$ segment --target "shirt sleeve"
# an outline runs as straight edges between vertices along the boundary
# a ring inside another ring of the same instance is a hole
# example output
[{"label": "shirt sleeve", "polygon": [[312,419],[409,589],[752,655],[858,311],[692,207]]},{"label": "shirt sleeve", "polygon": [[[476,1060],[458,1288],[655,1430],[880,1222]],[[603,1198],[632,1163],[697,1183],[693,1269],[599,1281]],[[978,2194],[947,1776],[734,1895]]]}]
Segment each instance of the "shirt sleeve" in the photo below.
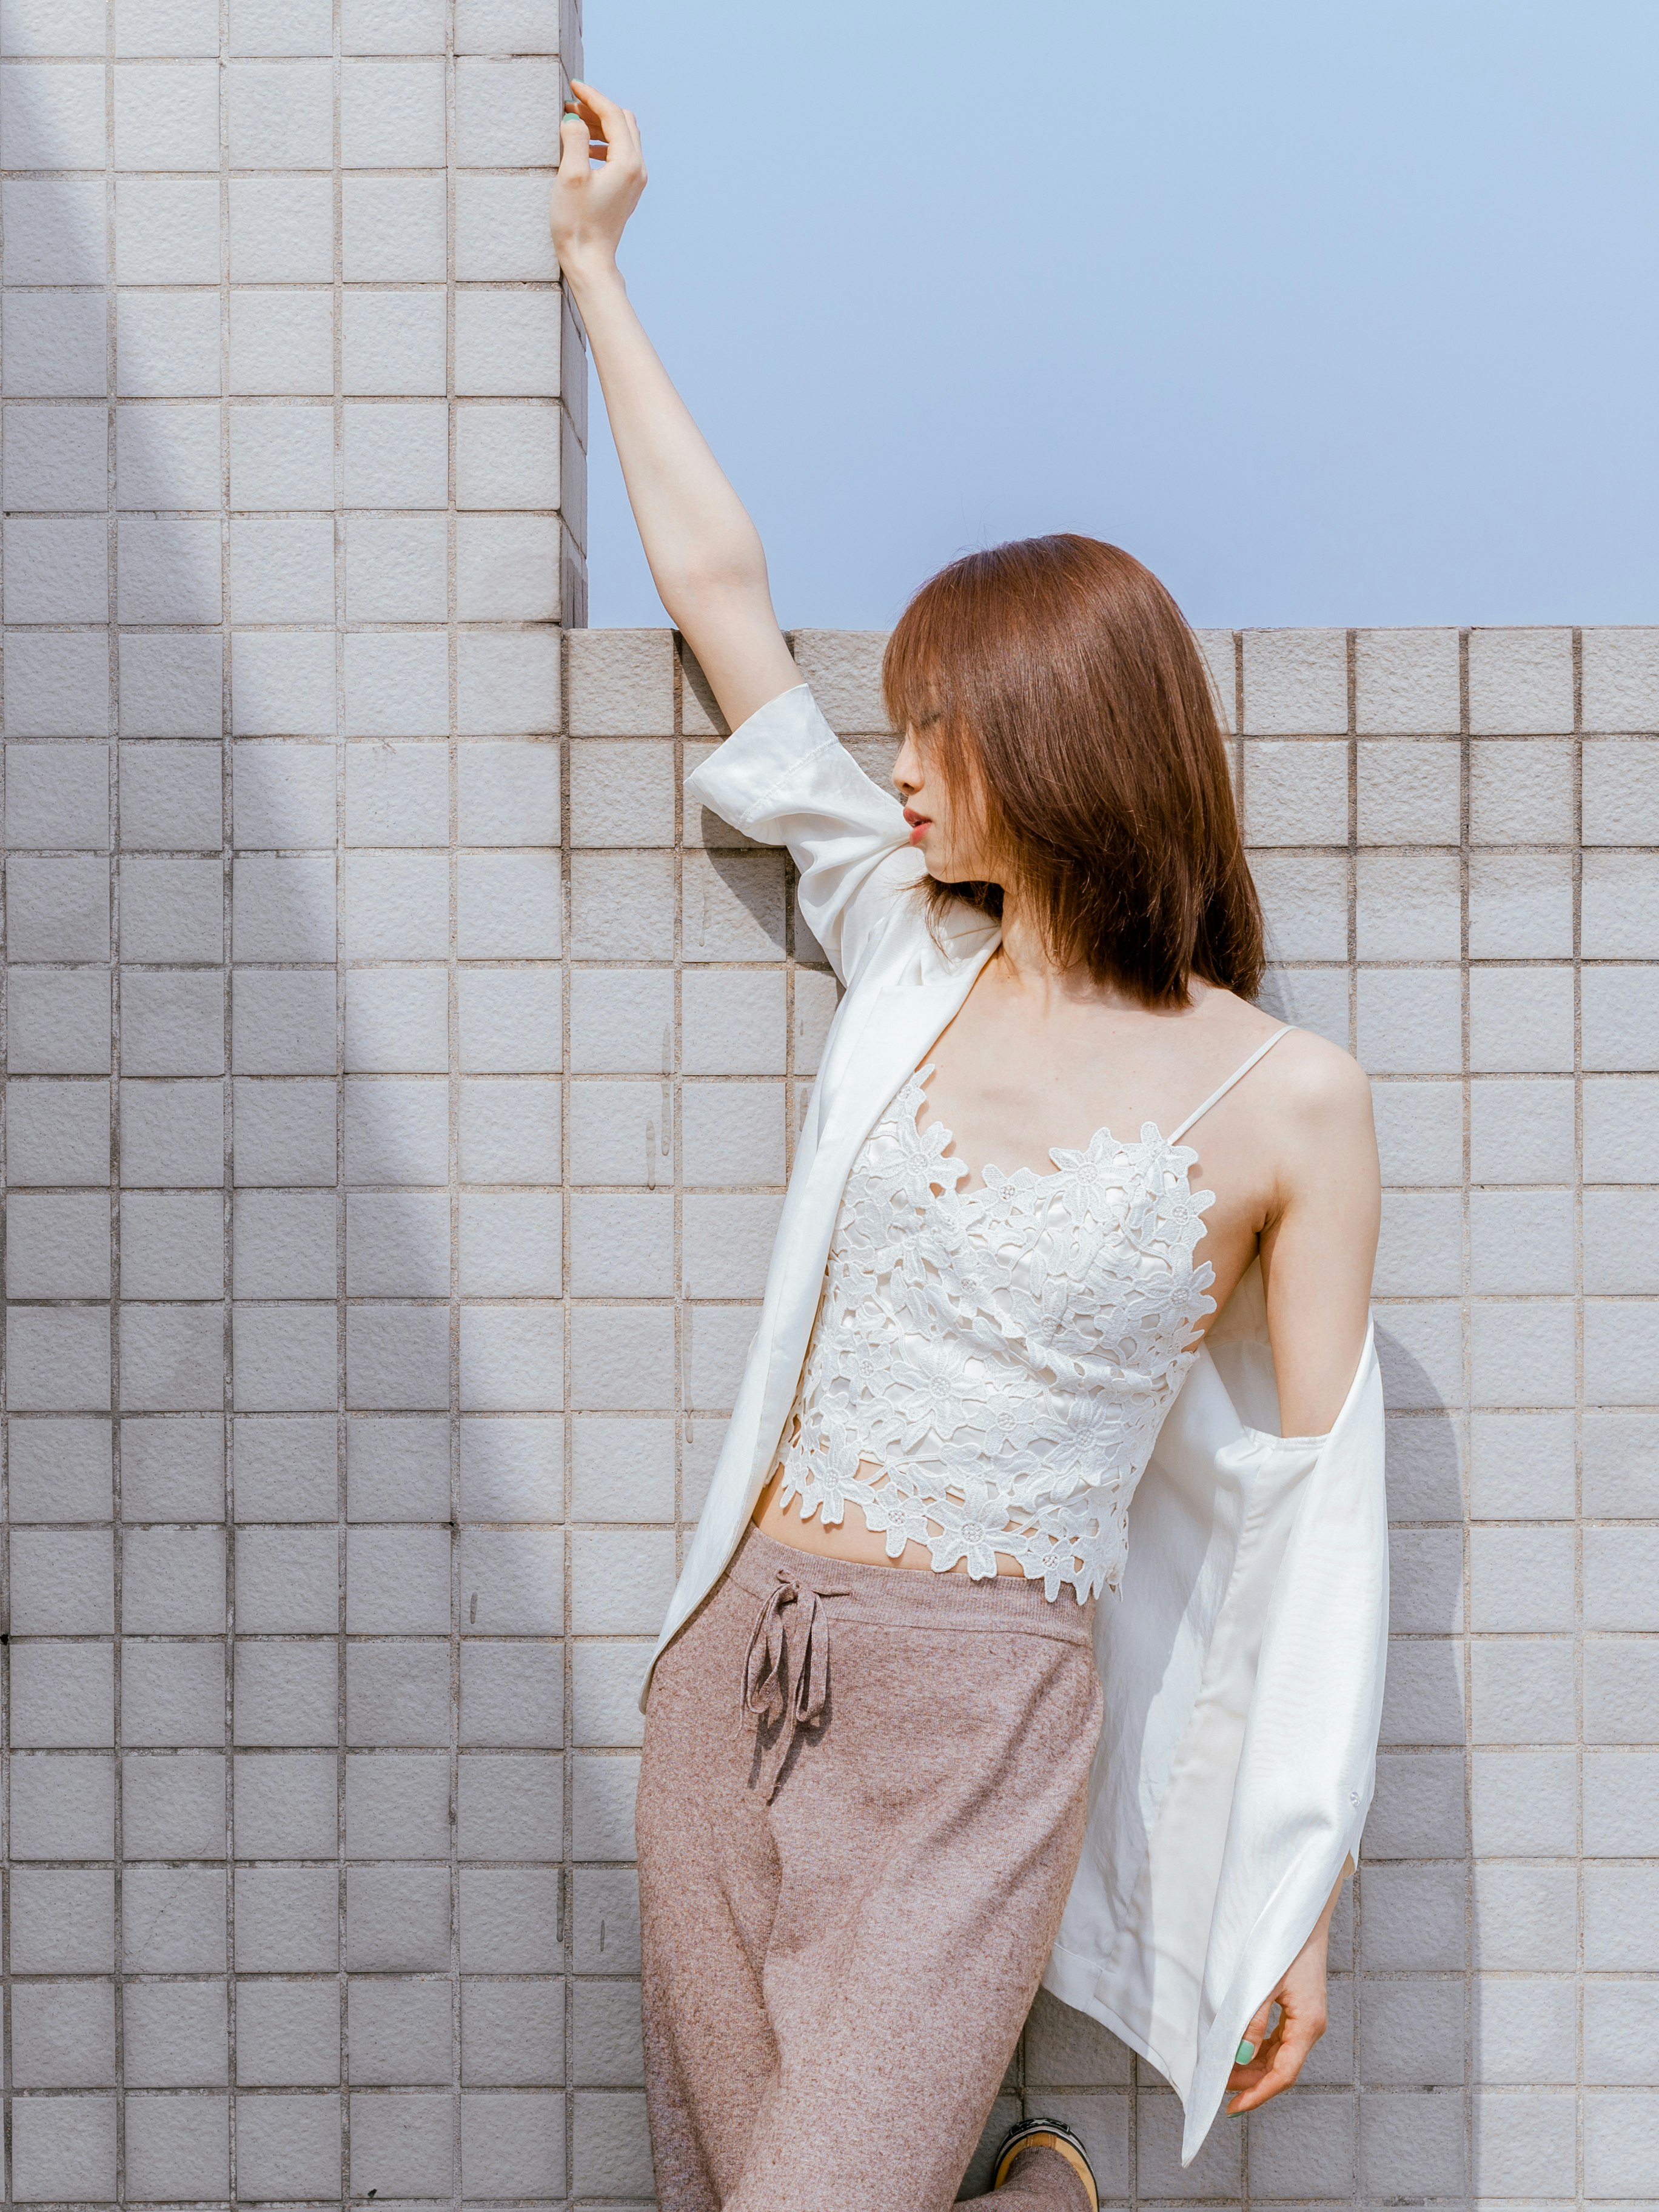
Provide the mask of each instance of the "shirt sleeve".
[{"label": "shirt sleeve", "polygon": [[802,915],[842,982],[849,980],[893,915],[926,872],[921,854],[910,846],[901,805],[863,773],[831,730],[807,686],[802,684],[761,707],[686,779],[686,795],[758,842],[787,845],[799,872],[799,903]]}]

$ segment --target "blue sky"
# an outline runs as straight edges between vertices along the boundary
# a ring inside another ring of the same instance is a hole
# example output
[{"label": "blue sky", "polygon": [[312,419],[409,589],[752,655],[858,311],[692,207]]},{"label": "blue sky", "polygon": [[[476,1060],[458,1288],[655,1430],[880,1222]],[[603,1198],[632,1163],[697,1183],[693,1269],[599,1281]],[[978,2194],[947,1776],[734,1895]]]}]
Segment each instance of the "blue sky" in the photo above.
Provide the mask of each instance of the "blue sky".
[{"label": "blue sky", "polygon": [[[623,251],[629,288],[674,377],[763,531],[784,623],[885,627],[927,574],[969,547],[1049,530],[1078,529],[1121,543],[1153,566],[1197,624],[1659,622],[1659,9],[1651,0],[586,0],[587,75],[641,116],[652,181]],[[596,389],[590,513],[592,622],[646,624],[664,619],[634,535]]]}]

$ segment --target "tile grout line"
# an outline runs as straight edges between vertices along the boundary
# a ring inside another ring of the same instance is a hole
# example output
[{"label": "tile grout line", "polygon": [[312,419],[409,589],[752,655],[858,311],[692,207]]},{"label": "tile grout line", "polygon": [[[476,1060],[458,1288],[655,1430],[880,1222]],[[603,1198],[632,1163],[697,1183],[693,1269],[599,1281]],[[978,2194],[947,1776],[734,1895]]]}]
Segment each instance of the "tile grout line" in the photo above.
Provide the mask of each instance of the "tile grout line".
[{"label": "tile grout line", "polygon": [[458,599],[456,299],[457,144],[454,9],[445,9],[444,103],[445,286],[444,290],[446,512],[445,528],[447,855],[447,1218],[449,1242],[447,1385],[450,1528],[451,1650],[448,1765],[449,1945],[451,2030],[451,2203],[459,2212],[464,2187],[461,2087],[464,2076],[464,1999],[461,1978],[459,1810],[461,1785],[463,1607],[467,1601],[462,1577],[461,1280],[461,1036],[459,951],[459,878],[460,816]]},{"label": "tile grout line", "polygon": [[[112,1544],[112,1870],[113,1957],[112,2037],[115,2194],[118,2206],[126,2202],[129,2184],[125,2050],[126,1931],[123,1648],[125,1522],[122,1404],[120,1186],[123,1132],[122,975],[119,960],[120,738],[124,725],[119,683],[118,480],[113,483],[106,535],[107,558],[106,614],[109,690],[106,720],[109,781],[109,1105],[111,1142],[109,1360]],[[117,0],[106,0],[105,122],[106,127],[106,381],[112,478],[116,476],[120,372],[118,278],[118,198],[115,133],[116,105]]]},{"label": "tile grout line", "polygon": [[334,1345],[336,1569],[335,1948],[337,1986],[338,2200],[343,2209],[352,2195],[352,2041],[350,2012],[349,1832],[349,1765],[351,1693],[349,1626],[349,1226],[347,1070],[349,1066],[349,922],[346,876],[349,814],[345,641],[348,601],[344,384],[343,196],[343,0],[330,0],[330,409],[331,439],[333,653],[332,658],[332,938],[335,960],[333,1085],[336,1181],[333,1205],[336,1311]]},{"label": "tile grout line", "polygon": [[1584,2112],[1586,2106],[1584,2054],[1587,1993],[1584,1972],[1585,1903],[1585,1595],[1583,1563],[1584,1297],[1585,1291],[1583,982],[1583,641],[1582,628],[1571,632],[1572,690],[1571,933],[1574,1191],[1572,1202],[1574,1337],[1573,1413],[1574,1603],[1573,1673],[1576,1801],[1575,1822],[1575,2185],[1580,2201],[1586,2194]]},{"label": "tile grout line", "polygon": [[219,525],[221,660],[221,833],[223,839],[222,947],[225,972],[222,1021],[223,1163],[222,1399],[220,1419],[225,1604],[225,1862],[224,1888],[227,2021],[228,2188],[234,2201],[239,2191],[239,1978],[237,1974],[235,1898],[237,1759],[234,1466],[234,784],[230,516],[232,496],[228,396],[231,354],[229,125],[227,59],[230,46],[229,0],[220,0],[216,9],[219,253],[219,396],[216,408],[222,509]]},{"label": "tile grout line", "polygon": [[[1459,632],[1458,849],[1461,1158],[1459,1291],[1462,1394],[1458,1419],[1464,1443],[1459,1474],[1466,1533],[1468,1523],[1468,1454],[1473,1450],[1473,1227],[1471,1212],[1473,1102],[1470,980],[1472,783],[1468,632]],[[1474,1838],[1474,1746],[1476,1741],[1474,1705],[1473,1576],[1468,1533],[1462,1536],[1458,1650],[1464,1741],[1462,1803],[1464,1854],[1462,2008],[1465,2082],[1475,2080],[1477,1987],[1473,1970],[1477,1939]],[[1463,2136],[1465,2169],[1473,2185],[1476,2149],[1474,2100],[1466,2096]]]}]

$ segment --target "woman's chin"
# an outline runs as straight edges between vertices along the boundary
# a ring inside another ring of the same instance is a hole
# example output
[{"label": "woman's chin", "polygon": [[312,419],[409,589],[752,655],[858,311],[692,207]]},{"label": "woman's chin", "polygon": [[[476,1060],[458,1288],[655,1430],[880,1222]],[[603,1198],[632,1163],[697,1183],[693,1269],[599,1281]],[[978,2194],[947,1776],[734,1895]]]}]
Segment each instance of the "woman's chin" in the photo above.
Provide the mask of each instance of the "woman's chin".
[{"label": "woman's chin", "polygon": [[966,864],[956,854],[923,849],[921,854],[927,875],[933,881],[945,886],[952,886],[981,880],[970,865]]}]

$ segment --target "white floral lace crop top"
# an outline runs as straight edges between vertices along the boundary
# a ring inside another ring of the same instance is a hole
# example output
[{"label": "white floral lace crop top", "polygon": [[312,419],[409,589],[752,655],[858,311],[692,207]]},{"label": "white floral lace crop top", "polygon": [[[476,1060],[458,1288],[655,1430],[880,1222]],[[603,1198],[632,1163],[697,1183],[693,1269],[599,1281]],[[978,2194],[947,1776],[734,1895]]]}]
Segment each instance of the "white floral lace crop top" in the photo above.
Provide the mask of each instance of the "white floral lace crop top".
[{"label": "white floral lace crop top", "polygon": [[1119,1586],[1127,1555],[1128,1505],[1168,1410],[1197,1354],[1196,1323],[1213,1309],[1211,1267],[1193,1261],[1212,1192],[1191,1190],[1188,1173],[1199,1154],[1179,1139],[1285,1033],[1281,1027],[1167,1139],[1149,1121],[1137,1141],[1120,1142],[1103,1127],[1083,1151],[1053,1149],[1054,1174],[985,1167],[983,1188],[960,1190],[968,1167],[945,1155],[952,1136],[939,1122],[918,1127],[931,1066],[908,1077],[866,1143],[848,1181],[783,1459],[780,1498],[833,1525],[854,1500],[896,1559],[910,1539],[927,1545],[938,1571],[965,1560],[970,1577],[993,1577],[999,1552],[1010,1557],[1054,1599],[1066,1584],[1082,1599]]}]

